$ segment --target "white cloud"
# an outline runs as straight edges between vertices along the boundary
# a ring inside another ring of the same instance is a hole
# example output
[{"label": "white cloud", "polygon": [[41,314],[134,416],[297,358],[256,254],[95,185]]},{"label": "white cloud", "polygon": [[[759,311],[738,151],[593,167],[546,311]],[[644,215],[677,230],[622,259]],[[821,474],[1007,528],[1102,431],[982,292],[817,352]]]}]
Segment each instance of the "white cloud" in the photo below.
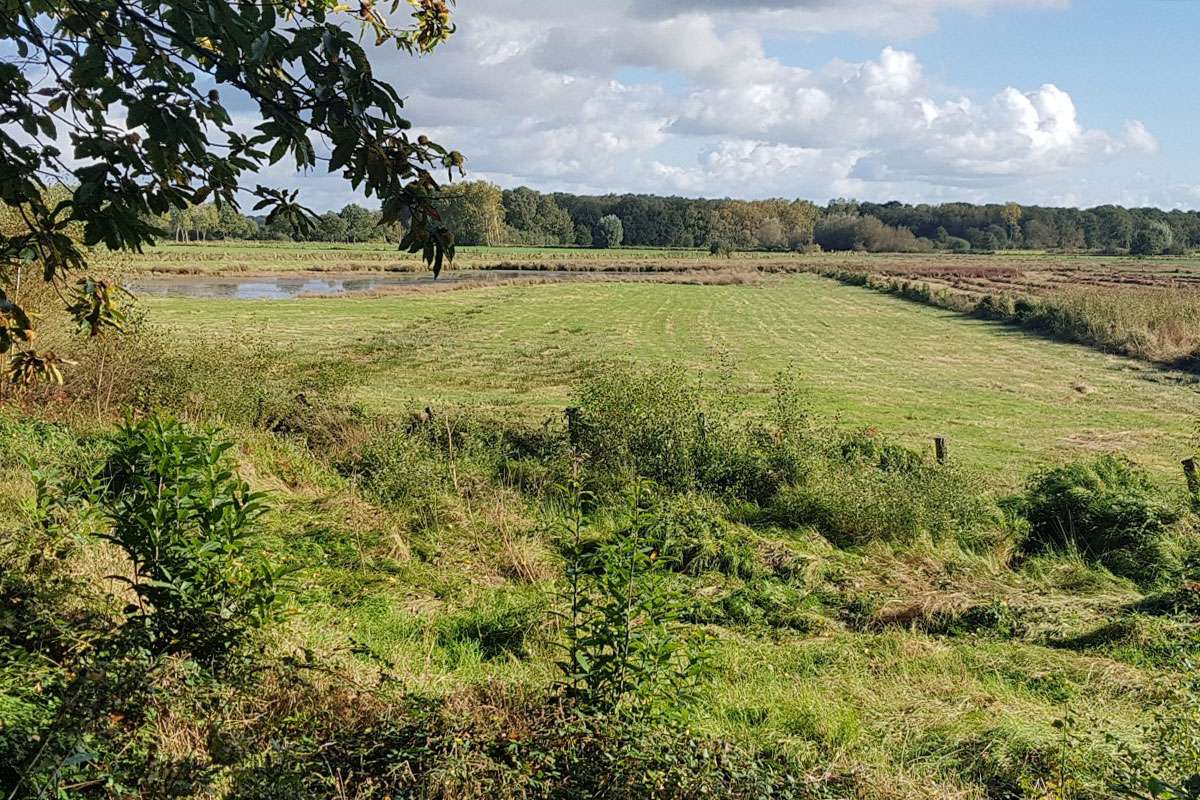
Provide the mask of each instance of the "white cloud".
[{"label": "white cloud", "polygon": [[1036,89],[1005,86],[1002,78],[988,97],[947,90],[928,77],[918,57],[900,45],[887,47],[874,59],[790,65],[768,53],[763,36],[814,35],[828,31],[884,31],[897,38],[934,29],[942,11],[985,13],[1008,6],[1062,6],[1061,0],[699,0],[619,0],[601,4],[572,0],[476,0],[458,7],[459,33],[434,55],[415,61],[402,56],[388,57],[377,69],[378,77],[395,78],[419,127],[467,154],[470,172],[505,183],[578,191],[644,191],[752,197],[774,194],[820,198],[845,194],[876,198],[899,192],[901,199],[944,198],[1037,181],[1096,164],[1156,152],[1157,139],[1140,121],[1131,119],[1116,133],[1086,127],[1069,92],[1049,82]]},{"label": "white cloud", "polygon": [[1123,136],[1124,144],[1131,150],[1152,154],[1157,152],[1159,146],[1156,137],[1147,129],[1143,123],[1137,120],[1126,120],[1123,126]]}]

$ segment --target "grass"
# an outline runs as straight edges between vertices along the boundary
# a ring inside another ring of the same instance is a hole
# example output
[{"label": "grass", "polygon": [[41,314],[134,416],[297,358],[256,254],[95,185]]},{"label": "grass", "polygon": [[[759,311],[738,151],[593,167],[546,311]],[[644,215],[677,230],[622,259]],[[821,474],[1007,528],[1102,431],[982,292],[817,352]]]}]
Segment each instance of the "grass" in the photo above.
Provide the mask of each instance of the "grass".
[{"label": "grass", "polygon": [[[866,284],[910,299],[1017,325],[1038,334],[1193,372],[1200,368],[1200,327],[1197,323],[1197,289],[1200,285],[1200,260],[1193,256],[1146,258],[1010,251],[995,254],[737,253],[735,258],[716,258],[699,249],[620,248],[608,250],[566,247],[463,247],[454,268],[472,271],[469,281],[480,282],[477,272],[498,269],[537,272],[599,273],[698,283],[744,283],[766,274],[815,273],[853,284]],[[121,270],[162,275],[276,275],[300,272],[345,274],[366,271],[422,271],[421,260],[384,244],[343,245],[314,243],[218,242],[162,245],[120,265]]]},{"label": "grass", "polygon": [[[324,271],[348,271],[388,269],[409,270],[424,269],[419,255],[399,252],[394,244],[377,243],[209,242],[184,244],[165,243],[147,250],[129,263],[132,270],[146,272],[215,274],[257,272]],[[464,246],[458,248],[455,266],[461,268],[515,262],[530,266],[581,262],[594,265],[635,260],[659,262],[692,262],[709,259],[708,250],[690,249],[621,248],[612,250],[568,247],[510,247]]]},{"label": "grass", "polygon": [[727,363],[754,399],[764,396],[773,374],[790,365],[799,370],[818,410],[841,414],[847,423],[876,426],[924,449],[935,434],[949,436],[954,457],[1011,480],[1034,463],[1096,452],[1122,452],[1167,474],[1189,453],[1198,389],[1184,377],[1079,346],[1052,342],[1015,329],[808,276],[796,276],[757,286],[711,286],[584,283],[478,289],[450,293],[372,298],[215,303],[188,299],[148,299],[149,318],[186,337],[255,337],[290,347],[301,359],[348,359],[360,373],[353,398],[379,411],[404,412],[430,405],[465,404],[504,409],[521,416],[540,417],[560,413],[576,380],[606,361],[680,362],[699,373],[714,375]]},{"label": "grass", "polygon": [[[1132,586],[1068,561],[1044,559],[1018,572],[986,555],[880,544],[851,550],[835,549],[815,534],[764,529],[754,535],[790,551],[806,568],[787,582],[810,618],[806,631],[762,621],[705,625],[715,640],[713,677],[691,713],[696,730],[743,747],[775,753],[830,797],[967,798],[1042,796],[1059,760],[1056,721],[1074,708],[1099,733],[1079,747],[1080,775],[1091,780],[1104,758],[1099,731],[1128,738],[1175,672],[1132,650],[1054,646],[1122,618],[1123,609],[1140,597]],[[447,492],[425,502],[445,508],[443,521],[424,531],[401,530],[406,548],[394,547],[392,515],[400,509],[372,504],[314,455],[267,434],[242,432],[238,459],[260,488],[272,488],[277,508],[268,521],[276,560],[297,565],[293,615],[272,643],[278,653],[300,653],[333,676],[332,685],[314,684],[311,672],[296,690],[311,693],[289,701],[276,694],[255,702],[253,719],[269,716],[281,702],[295,725],[305,719],[302,704],[355,736],[353,711],[337,685],[368,696],[378,681],[397,697],[412,693],[453,699],[480,686],[488,699],[460,712],[456,734],[495,712],[506,687],[542,687],[554,678],[554,620],[547,618],[556,573],[532,580],[500,574],[495,538],[500,512],[544,543],[553,540],[547,529],[520,518],[544,513],[534,502],[476,483],[470,493]],[[12,455],[33,444],[71,460],[82,454],[65,428],[6,418],[0,446],[0,498],[9,503],[22,493],[7,482],[20,476]],[[937,614],[1000,603],[1022,625],[931,630]],[[152,747],[174,734],[179,756],[205,756],[213,744],[168,716],[149,734]],[[723,579],[710,573],[682,579],[687,591],[703,602],[736,585],[766,584],[767,578]],[[203,725],[238,731],[244,711],[203,707]],[[925,616],[890,614],[887,609],[919,603]],[[174,687],[154,702],[180,702],[188,690]],[[1061,582],[1063,571],[1076,569],[1091,581]],[[382,734],[370,726],[361,734],[368,750]],[[844,609],[869,605],[876,609],[851,619]],[[336,760],[335,732],[321,739]],[[112,565],[81,565],[108,575]],[[0,667],[0,709],[7,699]]]},{"label": "grass", "polygon": [[[265,540],[272,562],[298,568],[289,579],[291,614],[265,637],[269,662],[250,688],[164,681],[145,700],[150,713],[105,711],[78,782],[102,780],[94,772],[147,762],[173,776],[193,759],[214,781],[194,796],[278,796],[274,775],[330,780],[325,790],[289,796],[401,797],[390,779],[435,758],[417,796],[468,798],[538,796],[470,777],[513,762],[516,774],[542,769],[528,717],[557,674],[564,586],[563,508],[552,486],[573,468],[562,409],[579,402],[584,441],[604,442],[612,458],[584,462],[597,493],[588,535],[598,541],[618,533],[628,475],[620,440],[643,464],[658,465],[662,563],[676,564],[663,580],[687,599],[686,625],[710,635],[714,669],[687,721],[700,733],[786,763],[812,798],[1104,798],[1112,753],[1104,733],[1132,742],[1200,649],[1191,603],[1195,585],[1142,586],[1109,573],[1084,553],[1028,550],[1029,519],[1002,516],[997,498],[1045,463],[1116,449],[1152,467],[1170,489],[1146,488],[1180,507],[1178,459],[1190,451],[1198,390],[1189,378],[1138,362],[811,275],[792,275],[741,285],[573,282],[374,297],[225,302],[169,298],[145,300],[148,320],[165,330],[142,343],[176,368],[148,370],[160,384],[130,395],[230,427],[237,464],[254,488],[272,493]],[[24,753],[60,677],[20,615],[33,603],[73,638],[92,621],[81,607],[111,623],[120,608],[110,577],[128,566],[79,528],[51,544],[31,522],[31,486],[22,455],[66,468],[96,459],[119,409],[93,415],[86,382],[65,387],[84,402],[0,411],[0,679],[0,746]],[[776,373],[795,367],[810,410],[845,427],[874,426],[930,455],[932,434],[947,434],[958,469],[906,463],[903,453],[872,449],[881,436],[835,437],[791,471],[786,431],[751,427],[771,411]],[[279,757],[262,793],[238,793],[237,770]],[[89,591],[29,593],[30,581],[59,568]],[[606,752],[611,770],[640,769],[644,746]],[[1066,753],[1056,719],[1079,717],[1085,733]],[[448,727],[408,711],[413,700],[441,703]],[[641,364],[648,381],[617,381],[616,362]],[[704,377],[699,434],[690,377]],[[809,494],[790,520],[781,511],[798,488]],[[283,361],[246,344],[255,340],[284,347]],[[933,536],[935,524],[985,529]],[[428,404],[434,408],[433,425],[408,416]],[[1056,795],[1054,781],[1066,771],[1074,788]],[[726,420],[713,403],[721,396],[736,410]],[[125,381],[151,380],[133,364]],[[226,736],[239,745],[218,760]]]},{"label": "grass", "polygon": [[925,264],[862,263],[845,267],[808,267],[811,271],[853,285],[862,285],[920,302],[1011,324],[1051,338],[1084,344],[1104,351],[1126,355],[1160,365],[1195,372],[1200,366],[1200,276],[1190,258],[1156,260],[1091,258],[1072,264],[1068,261],[1044,265],[999,260],[990,266],[955,264],[953,259],[933,258]]}]

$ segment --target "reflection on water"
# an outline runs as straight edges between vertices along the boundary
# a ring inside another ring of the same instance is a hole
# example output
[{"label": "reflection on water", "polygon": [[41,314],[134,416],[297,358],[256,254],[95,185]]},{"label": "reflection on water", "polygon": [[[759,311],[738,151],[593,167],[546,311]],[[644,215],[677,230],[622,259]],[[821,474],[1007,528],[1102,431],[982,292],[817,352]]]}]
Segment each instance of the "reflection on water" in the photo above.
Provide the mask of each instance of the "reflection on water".
[{"label": "reflection on water", "polygon": [[[201,275],[149,276],[133,278],[125,285],[133,294],[143,296],[218,299],[287,299],[305,295],[344,295],[367,292],[390,287],[431,285],[435,282],[431,273],[414,272],[410,273],[375,273],[367,275],[283,275],[274,277],[205,276]],[[502,280],[525,274],[517,270],[456,270],[440,276],[436,283],[454,283],[469,280]],[[573,273],[548,271],[536,273],[538,277],[567,277]]]}]

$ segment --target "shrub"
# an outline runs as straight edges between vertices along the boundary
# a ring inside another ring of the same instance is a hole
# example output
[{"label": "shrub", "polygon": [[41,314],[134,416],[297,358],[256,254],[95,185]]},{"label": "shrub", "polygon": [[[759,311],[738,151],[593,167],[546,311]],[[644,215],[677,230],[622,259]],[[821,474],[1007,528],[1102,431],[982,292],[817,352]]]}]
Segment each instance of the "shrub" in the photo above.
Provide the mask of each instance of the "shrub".
[{"label": "shrub", "polygon": [[1011,321],[1016,314],[1016,300],[1013,296],[1003,295],[985,294],[977,303],[974,310],[975,315],[986,319],[1004,321]]},{"label": "shrub", "polygon": [[1002,533],[999,512],[972,475],[952,467],[921,465],[900,470],[852,463],[816,462],[813,469],[803,480],[782,490],[769,507],[769,515],[776,524],[793,528],[813,525],[838,546],[845,547],[880,541],[907,545],[924,539],[935,543],[953,541],[968,549],[985,549],[996,543],[996,537]]},{"label": "shrub", "polygon": [[410,698],[402,706],[374,707],[361,696],[319,696],[282,719],[254,715],[256,728],[241,735],[235,750],[245,755],[232,767],[227,795],[231,800],[286,797],[307,800],[340,796],[369,800],[388,798],[453,798],[457,800],[534,799],[687,800],[704,797],[716,800],[790,800],[814,796],[796,766],[781,756],[698,735],[677,719],[585,711],[562,700],[489,684],[442,699]]},{"label": "shrub", "polygon": [[120,548],[130,558],[132,577],[127,580],[139,603],[127,609],[126,628],[140,632],[152,651],[160,653],[185,652],[202,663],[218,663],[235,650],[249,631],[272,620],[281,609],[278,582],[283,573],[270,565],[256,548],[260,518],[270,510],[264,495],[253,492],[235,471],[227,452],[232,445],[209,432],[193,432],[175,420],[152,418],[120,427],[112,440],[113,450],[96,479],[86,479],[67,491],[79,491],[98,512],[103,524],[100,535]]},{"label": "shrub", "polygon": [[1140,746],[1117,740],[1111,735],[1106,737],[1117,744],[1118,752],[1110,788],[1122,796],[1142,800],[1200,800],[1200,683],[1193,674],[1186,685],[1172,690],[1167,699],[1155,712],[1150,724],[1142,726]]},{"label": "shrub", "polygon": [[[121,426],[107,443],[108,456],[98,465],[86,463],[58,471],[34,470],[34,497],[27,507],[30,525],[23,537],[40,552],[23,555],[21,547],[0,547],[0,714],[0,780],[12,788],[11,797],[24,785],[30,796],[62,796],[73,785],[104,784],[123,794],[135,786],[153,796],[165,796],[154,781],[162,777],[143,771],[151,757],[144,742],[128,734],[152,719],[154,698],[173,698],[164,686],[193,688],[250,674],[226,669],[255,662],[232,657],[249,653],[244,646],[251,632],[279,616],[282,572],[268,564],[258,548],[259,520],[268,509],[264,496],[256,494],[237,475],[227,454],[229,445],[208,432],[194,432],[176,421],[153,418]],[[117,614],[116,599],[79,574],[79,564],[65,565],[96,546],[77,535],[78,528],[94,531],[127,559],[118,576],[135,600]],[[195,764],[188,758],[169,765],[181,785],[186,784]],[[29,714],[30,699],[35,699],[42,712]],[[9,722],[22,726],[9,732]]]},{"label": "shrub", "polygon": [[851,466],[863,468],[868,467],[886,471],[909,472],[916,470],[924,464],[920,454],[910,449],[889,441],[870,428],[845,434],[834,431],[826,431],[824,435],[832,445],[833,455],[839,461]]},{"label": "shrub", "polygon": [[709,243],[709,251],[711,256],[719,257],[732,258],[734,252],[734,248],[732,244],[726,240],[722,239],[718,239]]},{"label": "shrub", "polygon": [[796,381],[785,372],[776,381],[770,414],[745,412],[742,398],[722,382],[708,392],[680,367],[652,369],[618,366],[586,384],[578,395],[572,439],[597,471],[618,477],[631,473],[648,478],[667,488],[684,491],[701,490],[765,503],[797,468],[796,454],[788,449],[810,428],[808,409]]},{"label": "shrub", "polygon": [[1102,564],[1114,573],[1146,585],[1178,575],[1183,569],[1188,543],[1194,533],[1193,519],[1182,501],[1159,490],[1145,473],[1128,460],[1112,456],[1103,456],[1092,461],[1073,463],[1043,471],[1030,479],[1024,499],[1024,512],[1031,526],[1023,547],[1030,552],[1070,549],[1077,550],[1084,558]]},{"label": "shrub", "polygon": [[705,638],[688,633],[681,625],[687,603],[667,579],[666,567],[652,544],[650,533],[656,523],[655,515],[646,508],[644,486],[636,484],[631,495],[629,520],[608,540],[593,548],[585,539],[584,505],[588,498],[574,481],[569,490],[569,515],[566,527],[567,584],[561,598],[567,607],[565,657],[558,663],[562,674],[561,687],[566,696],[590,709],[655,716],[682,713],[708,672],[711,655]]},{"label": "shrub", "polygon": [[[707,404],[698,384],[687,380],[681,372],[617,370],[590,383],[580,397],[575,436],[581,448],[593,455],[593,467],[616,474],[632,473],[653,479],[668,489],[709,492],[766,506],[768,518],[787,527],[817,526],[843,547],[873,541],[955,540],[969,548],[989,548],[1004,531],[1000,513],[975,476],[957,467],[926,465],[920,455],[867,431],[849,433],[813,422],[799,387],[786,373],[776,381],[774,403],[768,415],[734,414],[730,404]],[[673,557],[695,560],[703,552],[709,563],[732,569],[738,546],[733,538],[718,546],[711,510],[694,504],[686,513],[682,504],[664,509],[667,517],[679,513],[685,533],[658,536],[660,544],[678,547]]]},{"label": "shrub", "polygon": [[416,436],[409,436],[396,428],[383,432],[368,441],[358,453],[340,466],[341,472],[354,476],[365,495],[380,503],[397,506],[414,506],[428,503],[438,494],[451,485],[444,458],[430,443]]},{"label": "shrub", "polygon": [[585,384],[577,399],[578,411],[573,434],[579,449],[589,455],[596,466],[616,472],[631,471],[673,488],[688,488],[695,485],[701,451],[707,431],[702,386],[677,367],[656,371],[620,366]]},{"label": "shrub", "polygon": [[845,433],[825,428],[809,446],[809,454],[792,472],[793,478],[768,505],[767,515],[774,522],[788,528],[815,527],[840,547],[851,547],[873,541],[908,543],[924,540],[933,542],[954,541],[971,550],[994,547],[1006,528],[1000,511],[976,475],[953,464],[928,464],[923,457],[870,431]]},{"label": "shrub", "polygon": [[1136,230],[1131,240],[1130,253],[1136,256],[1151,256],[1160,255],[1173,245],[1174,235],[1170,226],[1161,221],[1152,221]]}]

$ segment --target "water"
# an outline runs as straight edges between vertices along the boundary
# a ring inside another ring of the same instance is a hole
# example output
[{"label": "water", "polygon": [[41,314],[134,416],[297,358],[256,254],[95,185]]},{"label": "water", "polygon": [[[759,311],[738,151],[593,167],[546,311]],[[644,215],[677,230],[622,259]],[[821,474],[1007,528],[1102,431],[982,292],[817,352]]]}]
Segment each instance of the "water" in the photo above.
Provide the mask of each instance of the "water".
[{"label": "water", "polygon": [[[314,275],[310,274],[244,277],[233,275],[210,276],[204,275],[150,275],[133,278],[126,282],[126,288],[137,296],[248,300],[289,299],[307,295],[353,295],[393,287],[414,287],[434,285],[435,280],[429,272],[396,272],[388,273]],[[521,276],[559,279],[570,277],[573,273],[562,271],[479,270],[456,270],[443,273],[436,281],[437,285],[469,281],[497,281]]]}]

